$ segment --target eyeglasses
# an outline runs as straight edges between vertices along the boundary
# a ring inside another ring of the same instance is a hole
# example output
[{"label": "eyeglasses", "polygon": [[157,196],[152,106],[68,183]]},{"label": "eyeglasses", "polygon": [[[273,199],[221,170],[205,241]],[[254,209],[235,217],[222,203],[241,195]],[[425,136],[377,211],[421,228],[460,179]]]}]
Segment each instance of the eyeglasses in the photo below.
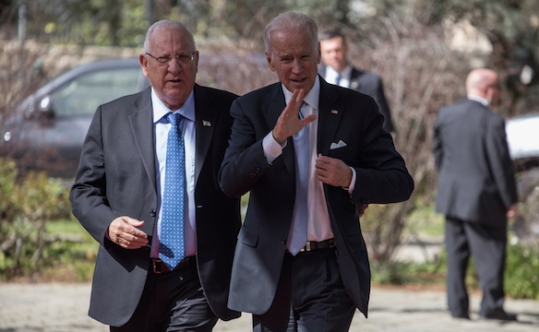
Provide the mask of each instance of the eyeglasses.
[{"label": "eyeglasses", "polygon": [[192,61],[193,61],[196,51],[188,55],[182,55],[168,56],[154,57],[152,54],[148,53],[144,53],[154,59],[159,63],[162,64],[166,64],[172,60],[173,58],[177,60],[181,63],[183,64],[187,64]]}]

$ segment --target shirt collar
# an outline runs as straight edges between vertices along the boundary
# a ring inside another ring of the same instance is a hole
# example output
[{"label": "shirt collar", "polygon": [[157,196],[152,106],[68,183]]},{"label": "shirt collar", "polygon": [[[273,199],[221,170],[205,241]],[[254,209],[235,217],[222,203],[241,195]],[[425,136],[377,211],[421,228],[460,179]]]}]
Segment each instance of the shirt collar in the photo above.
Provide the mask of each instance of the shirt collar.
[{"label": "shirt collar", "polygon": [[326,66],[326,77],[330,77],[335,78],[339,75],[343,78],[349,79],[351,75],[352,68],[351,65],[348,64],[343,70],[339,72],[334,69],[334,68],[330,66]]},{"label": "shirt collar", "polygon": [[488,100],[482,97],[475,95],[469,95],[466,97],[470,100],[476,101],[480,103],[485,106],[489,106],[489,104],[490,104]]},{"label": "shirt collar", "polygon": [[181,115],[185,118],[194,122],[195,120],[194,92],[192,91],[187,99],[183,105],[177,110],[170,110],[157,96],[155,92],[153,86],[151,89],[151,96],[153,112],[153,118],[154,124],[158,122],[170,112],[182,114]]},{"label": "shirt collar", "polygon": [[[315,80],[315,83],[309,92],[304,98],[303,100],[310,106],[315,110],[318,110],[319,97],[320,89],[320,84],[318,74]],[[288,91],[284,85],[282,83],[282,89],[285,97],[285,101],[288,106],[288,104],[292,96],[292,92]]]}]

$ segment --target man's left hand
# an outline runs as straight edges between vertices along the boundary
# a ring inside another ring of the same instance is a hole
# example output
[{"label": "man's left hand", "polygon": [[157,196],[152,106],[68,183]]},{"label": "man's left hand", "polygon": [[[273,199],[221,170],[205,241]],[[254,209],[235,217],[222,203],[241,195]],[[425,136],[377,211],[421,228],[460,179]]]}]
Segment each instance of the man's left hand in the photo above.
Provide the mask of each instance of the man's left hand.
[{"label": "man's left hand", "polygon": [[315,169],[316,167],[316,176],[318,180],[326,184],[338,187],[349,187],[353,176],[352,171],[348,165],[347,165],[341,160],[325,156],[319,154],[316,160]]}]

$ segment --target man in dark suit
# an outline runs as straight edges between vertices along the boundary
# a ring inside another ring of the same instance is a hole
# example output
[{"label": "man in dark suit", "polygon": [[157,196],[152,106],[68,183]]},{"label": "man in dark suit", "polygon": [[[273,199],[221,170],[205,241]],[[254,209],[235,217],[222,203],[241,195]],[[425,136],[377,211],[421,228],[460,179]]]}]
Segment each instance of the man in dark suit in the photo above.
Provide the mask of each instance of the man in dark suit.
[{"label": "man in dark suit", "polygon": [[383,119],[373,99],[356,91],[328,84],[316,74],[320,57],[316,23],[304,14],[288,12],[278,16],[266,26],[264,37],[267,61],[271,70],[277,73],[279,82],[247,94],[233,102],[231,113],[234,118],[231,139],[220,171],[220,183],[225,193],[236,198],[250,191],[249,204],[236,248],[228,308],[253,313],[254,331],[347,331],[357,306],[366,316],[370,289],[370,272],[367,253],[360,227],[355,203],[392,203],[408,199],[413,189],[413,182],[400,155],[394,148],[391,135],[382,129]]},{"label": "man in dark suit", "polygon": [[[139,93],[121,98],[101,106],[97,109],[84,144],[76,180],[71,192],[73,213],[88,231],[100,244],[93,281],[89,315],[102,323],[110,325],[112,331],[211,331],[218,318],[225,320],[239,317],[239,313],[226,308],[233,254],[240,223],[239,199],[227,197],[219,188],[218,171],[226,149],[232,123],[229,108],[236,95],[195,84],[199,56],[193,37],[184,25],[171,21],[160,21],[149,27],[140,59],[143,72],[149,79],[151,87]],[[179,125],[172,127],[173,114],[179,114]],[[174,165],[168,163],[181,155],[184,160]],[[172,240],[168,235],[175,232],[183,233]],[[180,147],[180,152],[173,156],[171,150]],[[178,209],[172,219],[168,210]],[[175,198],[167,198],[168,192],[177,194]],[[184,176],[172,177],[183,172]]]},{"label": "man in dark suit", "polygon": [[438,171],[438,189],[436,203],[436,211],[446,216],[445,235],[447,250],[447,291],[449,311],[453,317],[469,319],[469,301],[465,283],[466,271],[470,254],[473,258],[483,293],[480,312],[480,316],[489,319],[516,320],[516,316],[505,312],[503,308],[504,298],[504,278],[505,252],[507,240],[507,217],[512,217],[516,212],[518,200],[513,168],[507,145],[504,120],[490,110],[489,105],[498,106],[500,99],[500,86],[497,75],[494,71],[486,69],[477,69],[470,72],[466,82],[468,99],[440,110],[435,127],[433,150]]},{"label": "man in dark suit", "polygon": [[319,74],[328,82],[337,85],[355,90],[373,97],[378,105],[380,111],[384,116],[384,123],[383,128],[389,132],[393,132],[394,128],[391,116],[391,112],[384,93],[383,84],[380,77],[370,72],[361,70],[352,66],[348,61],[347,53],[348,51],[348,45],[344,34],[337,30],[327,30],[319,37],[320,43],[322,65],[319,68]]}]

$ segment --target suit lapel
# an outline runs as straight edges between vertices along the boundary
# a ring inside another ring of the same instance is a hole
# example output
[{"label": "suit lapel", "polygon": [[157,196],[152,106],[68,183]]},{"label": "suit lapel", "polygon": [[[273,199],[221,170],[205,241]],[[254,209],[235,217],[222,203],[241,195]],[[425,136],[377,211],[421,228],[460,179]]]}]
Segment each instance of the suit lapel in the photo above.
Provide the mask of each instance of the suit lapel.
[{"label": "suit lapel", "polygon": [[357,91],[360,85],[360,79],[363,74],[363,72],[353,67],[352,68],[350,77],[350,81],[349,88]]},{"label": "suit lapel", "polygon": [[194,89],[195,99],[195,117],[196,139],[196,147],[195,151],[196,155],[195,164],[195,182],[196,182],[206,159],[217,122],[217,116],[216,109],[213,105],[213,97],[205,89],[198,85],[195,85]]},{"label": "suit lapel", "polygon": [[319,102],[318,125],[317,151],[326,157],[329,154],[330,146],[338,128],[341,120],[344,109],[337,101],[339,96],[337,87],[330,85],[320,77],[320,93]]},{"label": "suit lapel", "polygon": [[153,128],[153,115],[151,103],[151,89],[149,88],[142,92],[140,98],[132,105],[133,107],[129,110],[128,117],[131,131],[132,131],[134,139],[134,144],[141,158],[147,174],[154,189],[156,188],[155,179],[154,141]]},{"label": "suit lapel", "polygon": [[268,96],[262,106],[262,112],[265,118],[268,125],[268,128],[273,129],[279,117],[286,105],[285,99],[282,90],[280,82],[273,85],[267,88],[271,90],[269,91]]}]

